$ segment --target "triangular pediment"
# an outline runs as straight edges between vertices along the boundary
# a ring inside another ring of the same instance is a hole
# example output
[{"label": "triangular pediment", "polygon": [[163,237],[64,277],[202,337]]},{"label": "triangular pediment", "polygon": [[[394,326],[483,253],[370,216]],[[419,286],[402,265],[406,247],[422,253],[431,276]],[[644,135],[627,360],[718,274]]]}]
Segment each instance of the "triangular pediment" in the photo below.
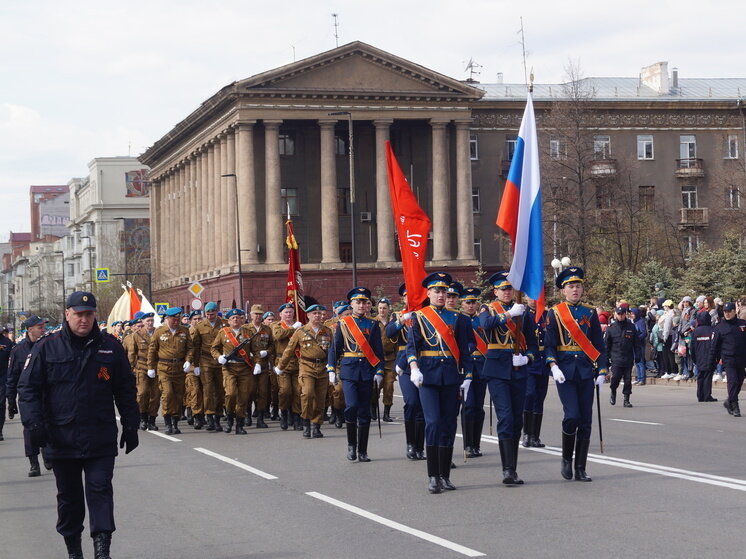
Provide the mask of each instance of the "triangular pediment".
[{"label": "triangular pediment", "polygon": [[236,84],[237,90],[244,94],[308,96],[348,96],[371,95],[389,97],[441,98],[466,100],[479,98],[484,94],[481,90],[361,42],[354,42],[321,54],[251,77]]}]

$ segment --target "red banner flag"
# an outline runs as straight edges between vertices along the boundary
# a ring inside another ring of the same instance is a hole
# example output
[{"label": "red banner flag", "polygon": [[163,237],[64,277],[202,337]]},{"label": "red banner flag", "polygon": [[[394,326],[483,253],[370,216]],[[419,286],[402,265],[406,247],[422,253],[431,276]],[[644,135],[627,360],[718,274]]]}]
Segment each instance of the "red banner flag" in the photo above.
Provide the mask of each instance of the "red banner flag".
[{"label": "red banner flag", "polygon": [[294,235],[292,220],[286,220],[287,232],[286,245],[288,249],[288,273],[286,302],[290,302],[294,304],[297,311],[297,320],[301,322],[306,322],[305,303],[303,293],[303,288],[298,245]]},{"label": "red banner flag", "polygon": [[128,286],[130,298],[130,320],[134,319],[135,314],[141,310],[141,303],[135,289],[130,286],[128,281]]},{"label": "red banner flag", "polygon": [[425,268],[429,232],[431,227],[431,222],[428,216],[420,207],[397,161],[390,143],[386,141],[386,152],[390,194],[394,219],[397,232],[407,294],[407,312],[420,308],[422,302],[427,296],[427,290],[420,284],[426,275]]}]

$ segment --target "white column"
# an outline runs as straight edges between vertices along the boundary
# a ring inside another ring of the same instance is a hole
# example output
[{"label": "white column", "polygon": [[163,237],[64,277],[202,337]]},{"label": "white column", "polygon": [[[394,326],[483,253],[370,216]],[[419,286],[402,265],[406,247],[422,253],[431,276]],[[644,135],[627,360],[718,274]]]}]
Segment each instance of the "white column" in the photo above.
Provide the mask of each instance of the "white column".
[{"label": "white column", "polygon": [[239,216],[241,248],[246,249],[241,256],[242,263],[254,264],[258,262],[258,256],[256,249],[258,242],[258,232],[256,216],[258,212],[256,201],[256,188],[253,131],[254,121],[238,123],[238,136],[236,144],[237,152],[237,179],[239,203]]},{"label": "white column", "polygon": [[[150,249],[150,264],[153,284],[157,284],[160,280],[159,267],[160,269],[160,249],[159,251],[160,236],[158,233],[158,228],[160,221],[160,201],[162,193],[162,181],[160,177],[151,184],[149,213]],[[63,268],[63,274],[65,273]]]},{"label": "white column", "polygon": [[207,244],[206,240],[209,234],[206,222],[206,184],[205,177],[206,173],[205,154],[203,147],[199,147],[197,154],[197,216],[199,236],[199,243],[191,248],[196,252],[197,266],[196,272],[200,274],[204,273],[206,266],[206,260],[205,253]]},{"label": "white column", "polygon": [[233,260],[230,255],[230,246],[232,246],[235,238],[235,221],[229,220],[229,213],[233,196],[229,196],[232,190],[230,187],[233,183],[234,177],[223,177],[222,175],[228,174],[228,138],[227,133],[220,134],[220,165],[219,174],[220,198],[221,202],[219,227],[220,235],[221,268],[228,268]]},{"label": "white column", "polygon": [[376,209],[377,255],[377,262],[391,262],[395,261],[394,230],[393,215],[389,190],[385,143],[389,139],[390,129],[393,120],[374,120],[376,144]]},{"label": "white column", "polygon": [[213,227],[214,233],[213,240],[214,268],[219,274],[224,264],[222,248],[224,242],[222,229],[224,220],[222,213],[222,189],[221,185],[223,180],[221,177],[221,141],[219,137],[215,137],[213,141],[214,150],[213,183],[214,211]]},{"label": "white column", "polygon": [[447,122],[431,121],[432,135],[432,162],[433,166],[432,177],[433,184],[432,193],[433,241],[433,260],[451,260],[450,235],[448,224],[451,209],[448,188],[448,167],[447,162],[448,154],[447,150],[446,131]]},{"label": "white column", "polygon": [[457,217],[457,243],[458,249],[457,256],[458,260],[474,260],[474,229],[472,205],[472,193],[471,166],[469,140],[471,120],[465,121],[456,121],[456,171]]},{"label": "white column", "polygon": [[199,242],[197,192],[197,163],[193,152],[188,159],[189,178],[188,189],[188,219],[190,235],[190,242],[187,248],[188,252],[188,266],[187,275],[193,280],[197,270],[197,255],[196,248]]},{"label": "white column", "polygon": [[282,122],[281,120],[264,120],[265,134],[265,207],[266,231],[265,235],[266,255],[266,264],[280,264],[283,260],[283,243],[284,237],[281,207],[281,176],[279,152],[279,127]]},{"label": "white column", "polygon": [[339,227],[337,197],[336,161],[334,142],[334,127],[337,122],[336,120],[319,120],[320,132],[320,185],[321,207],[321,227],[322,263],[340,263],[339,248]]},{"label": "white column", "polygon": [[[223,230],[228,241],[226,261],[233,269],[237,264],[237,240],[236,236],[237,192],[237,177],[233,176],[224,178],[225,187],[223,200],[226,207]],[[227,140],[225,149],[226,157],[226,166],[224,169],[224,174],[236,175],[236,142],[235,129],[230,129],[227,134]]]},{"label": "white column", "polygon": [[216,214],[217,211],[215,203],[215,183],[214,179],[215,171],[215,148],[214,143],[210,141],[207,147],[207,216],[208,234],[205,240],[207,247],[206,253],[207,259],[207,271],[212,273],[216,268],[216,243],[217,229],[216,225],[218,216]]}]

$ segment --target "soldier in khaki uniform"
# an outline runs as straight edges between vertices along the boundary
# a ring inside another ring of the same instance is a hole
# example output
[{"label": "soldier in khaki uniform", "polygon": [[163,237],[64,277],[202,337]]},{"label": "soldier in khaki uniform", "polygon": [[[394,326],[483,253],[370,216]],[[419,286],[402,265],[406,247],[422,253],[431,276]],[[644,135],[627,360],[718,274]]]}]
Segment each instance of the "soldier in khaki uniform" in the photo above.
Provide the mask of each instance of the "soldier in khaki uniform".
[{"label": "soldier in khaki uniform", "polygon": [[[333,384],[329,383],[327,399],[327,405],[331,404],[332,408],[332,417],[329,423],[333,422],[336,428],[341,429],[345,422],[344,415],[345,403],[344,394],[342,388],[342,383]],[[341,317],[351,314],[351,309],[346,301],[338,301],[334,303],[334,310],[335,316],[324,322],[324,325],[330,328],[333,334]]]},{"label": "soldier in khaki uniform", "polygon": [[[185,385],[185,400],[184,404],[187,410],[188,423],[194,426],[195,430],[201,430],[205,424],[204,407],[203,386],[201,376],[201,370],[199,361],[195,357],[193,369],[186,372]],[[189,327],[193,348],[195,347],[194,340],[194,328],[202,319],[202,311],[198,310],[194,310],[189,315]]]},{"label": "soldier in khaki uniform", "polygon": [[194,363],[200,368],[202,383],[204,412],[206,416],[206,430],[212,432],[222,432],[221,418],[223,413],[224,393],[222,367],[211,354],[211,346],[220,329],[224,326],[223,320],[218,317],[218,308],[216,302],[208,302],[205,306],[204,319],[190,330],[192,337]]},{"label": "soldier in khaki uniform", "polygon": [[165,312],[165,323],[155,330],[148,351],[148,376],[152,377],[157,372],[161,390],[161,407],[167,427],[167,434],[180,434],[178,427],[181,404],[184,398],[185,384],[185,372],[191,368],[192,352],[192,342],[188,328],[180,324],[180,316],[183,310],[178,307],[172,307]]},{"label": "soldier in khaki uniform", "polygon": [[234,349],[250,337],[245,325],[245,312],[240,309],[231,309],[225,314],[229,325],[220,329],[211,344],[211,354],[222,366],[222,374],[225,392],[225,405],[227,417],[227,424],[224,429],[226,433],[231,433],[235,418],[235,434],[246,434],[244,427],[249,396],[254,384],[254,370],[261,369],[258,363],[252,368],[248,344],[242,349],[229,358]]},{"label": "soldier in khaki uniform", "polygon": [[148,374],[147,360],[148,356],[148,348],[154,332],[154,313],[146,313],[139,311],[135,316],[136,323],[132,326],[132,332],[123,342],[133,372],[136,378],[137,392],[137,401],[141,417],[140,430],[158,431],[155,421],[157,416],[161,395],[158,381],[153,373],[152,378]]},{"label": "soldier in khaki uniform", "polygon": [[385,298],[381,298],[378,303],[378,313],[377,317],[380,323],[384,353],[384,378],[381,386],[374,387],[371,414],[372,419],[377,419],[378,400],[382,390],[383,396],[384,411],[382,420],[386,422],[393,422],[390,413],[393,404],[394,386],[396,378],[396,374],[394,370],[397,352],[397,348],[396,341],[388,337],[385,333],[386,326],[392,318],[391,303],[389,299]]},{"label": "soldier in khaki uniform", "polygon": [[272,324],[272,331],[275,347],[275,353],[278,363],[275,368],[279,389],[280,425],[282,430],[287,430],[288,425],[293,425],[295,430],[302,430],[301,423],[301,401],[300,397],[301,389],[298,373],[299,367],[296,355],[292,354],[284,367],[279,368],[279,361],[282,357],[285,349],[294,333],[302,326],[301,322],[295,321],[295,311],[293,303],[284,303],[279,309],[280,320]]},{"label": "soldier in khaki uniform", "polygon": [[268,407],[270,392],[270,375],[274,375],[271,365],[275,360],[273,337],[270,328],[262,323],[262,316],[264,312],[262,306],[257,304],[251,307],[251,323],[245,326],[251,341],[249,345],[252,362],[260,365],[260,371],[254,370],[254,383],[249,395],[249,403],[254,402],[257,414],[256,428],[267,428],[264,418]]},{"label": "soldier in khaki uniform", "polygon": [[[276,367],[283,372],[297,352],[299,356],[299,379],[302,387],[301,394],[301,414],[304,421],[304,428],[303,437],[308,438],[323,438],[320,427],[324,420],[324,407],[329,381],[326,365],[332,338],[332,330],[322,324],[324,312],[326,308],[320,305],[313,305],[306,310],[310,321],[294,333],[282,355]],[[311,431],[311,422],[313,422],[313,435]]]}]

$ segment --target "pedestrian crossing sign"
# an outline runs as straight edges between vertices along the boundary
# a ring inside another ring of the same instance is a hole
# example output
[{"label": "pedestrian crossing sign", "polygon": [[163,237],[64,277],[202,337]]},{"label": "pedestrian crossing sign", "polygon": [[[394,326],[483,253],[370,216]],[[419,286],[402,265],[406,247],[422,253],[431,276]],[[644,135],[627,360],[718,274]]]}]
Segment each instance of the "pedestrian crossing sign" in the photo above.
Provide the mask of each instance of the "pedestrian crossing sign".
[{"label": "pedestrian crossing sign", "polygon": [[103,283],[111,281],[110,276],[110,268],[95,268],[95,279],[96,283]]},{"label": "pedestrian crossing sign", "polygon": [[169,303],[155,303],[154,308],[155,306],[155,311],[158,316],[163,315],[169,307]]}]

